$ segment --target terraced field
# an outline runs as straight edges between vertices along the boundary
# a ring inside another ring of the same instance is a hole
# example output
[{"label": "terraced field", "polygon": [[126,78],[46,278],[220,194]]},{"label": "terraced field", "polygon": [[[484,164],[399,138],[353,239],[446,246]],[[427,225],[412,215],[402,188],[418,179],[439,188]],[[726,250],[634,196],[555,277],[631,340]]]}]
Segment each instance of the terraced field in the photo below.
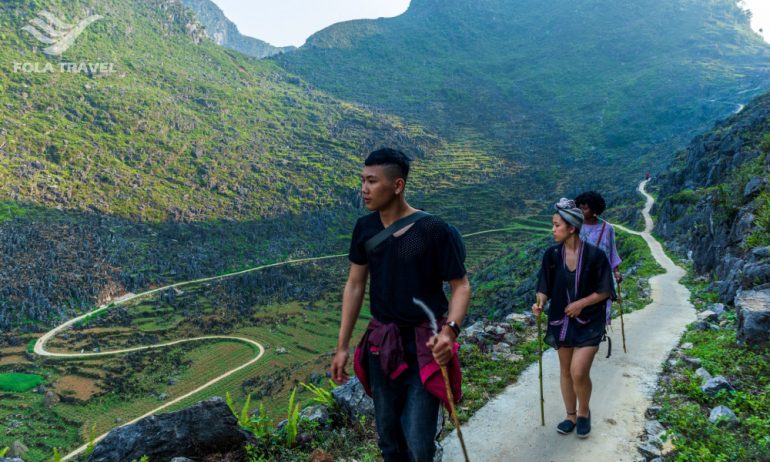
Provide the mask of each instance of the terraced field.
[{"label": "terraced field", "polygon": [[[287,395],[299,382],[318,381],[325,385],[324,375],[337,339],[339,295],[347,274],[347,259],[341,257],[266,268],[262,270],[177,285],[110,306],[85,318],[49,341],[48,348],[53,352],[98,353],[207,335],[224,335],[256,340],[265,347],[265,354],[254,364],[179,402],[167,407],[164,411],[182,408],[202,399],[230,393],[238,404],[249,394],[255,408],[262,401],[276,421],[281,421]],[[62,395],[62,402],[46,406],[40,394],[33,391],[0,395],[0,421],[18,420],[24,424],[10,428],[9,437],[37,444],[28,457],[33,462],[49,458],[53,447],[71,449],[86,442],[91,434],[99,435],[186,393],[254,358],[254,347],[225,339],[200,343],[179,344],[155,350],[133,352],[125,355],[66,359],[27,357],[33,363],[15,365],[45,378],[45,387],[61,390],[61,384],[78,389]],[[469,234],[466,238],[468,269],[472,273],[483,270],[519,243],[542,239],[548,232],[547,221],[539,217],[516,219],[498,229]],[[369,316],[365,311],[357,327],[360,332]],[[310,397],[299,390],[300,402]]]}]

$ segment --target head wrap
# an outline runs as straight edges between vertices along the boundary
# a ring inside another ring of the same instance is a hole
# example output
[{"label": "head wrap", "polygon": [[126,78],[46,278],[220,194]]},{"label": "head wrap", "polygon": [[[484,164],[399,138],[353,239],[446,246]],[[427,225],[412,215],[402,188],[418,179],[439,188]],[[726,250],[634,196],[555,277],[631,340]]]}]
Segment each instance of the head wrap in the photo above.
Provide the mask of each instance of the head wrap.
[{"label": "head wrap", "polygon": [[578,229],[583,225],[584,216],[581,210],[576,205],[574,201],[566,198],[562,198],[555,204],[555,208],[558,214],[570,225]]}]

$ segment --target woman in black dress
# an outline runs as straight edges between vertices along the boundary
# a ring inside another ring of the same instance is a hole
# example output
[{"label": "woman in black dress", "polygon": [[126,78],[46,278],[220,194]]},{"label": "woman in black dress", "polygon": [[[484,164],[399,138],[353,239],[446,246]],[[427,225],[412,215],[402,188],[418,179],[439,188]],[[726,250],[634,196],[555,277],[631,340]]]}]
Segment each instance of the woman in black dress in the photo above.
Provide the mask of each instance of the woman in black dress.
[{"label": "woman in black dress", "polygon": [[557,244],[545,251],[539,276],[537,301],[532,308],[534,315],[539,316],[546,302],[551,299],[545,342],[557,349],[560,362],[560,385],[567,416],[556,428],[559,433],[568,434],[577,428],[577,435],[582,438],[587,437],[591,429],[589,404],[592,390],[590,370],[594,357],[605,334],[605,301],[610,295],[612,288],[611,271],[605,254],[597,247],[580,239],[580,228],[583,222],[583,213],[572,200],[562,199],[555,205],[556,211],[552,220],[552,233]]}]

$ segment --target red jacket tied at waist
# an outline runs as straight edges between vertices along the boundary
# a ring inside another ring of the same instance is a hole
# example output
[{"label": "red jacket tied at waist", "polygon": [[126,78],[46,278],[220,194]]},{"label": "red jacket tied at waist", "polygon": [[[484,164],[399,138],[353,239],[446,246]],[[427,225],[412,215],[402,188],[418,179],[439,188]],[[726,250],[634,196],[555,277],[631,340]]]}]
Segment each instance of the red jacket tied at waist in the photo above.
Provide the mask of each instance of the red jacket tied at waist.
[{"label": "red jacket tied at waist", "polygon": [[[378,353],[380,366],[385,373],[393,380],[402,374],[408,367],[405,359],[399,326],[394,323],[384,324],[372,318],[356,349],[354,359],[354,369],[367,394],[371,396],[371,387],[368,380],[367,350]],[[414,327],[417,359],[421,380],[427,391],[442,401],[448,409],[449,404],[445,386],[439,364],[434,359],[431,350],[425,345],[433,335],[430,325],[427,321],[423,324]],[[462,376],[457,352],[460,345],[455,341],[453,348],[453,355],[447,367],[452,393],[456,401],[460,401],[462,397]]]}]

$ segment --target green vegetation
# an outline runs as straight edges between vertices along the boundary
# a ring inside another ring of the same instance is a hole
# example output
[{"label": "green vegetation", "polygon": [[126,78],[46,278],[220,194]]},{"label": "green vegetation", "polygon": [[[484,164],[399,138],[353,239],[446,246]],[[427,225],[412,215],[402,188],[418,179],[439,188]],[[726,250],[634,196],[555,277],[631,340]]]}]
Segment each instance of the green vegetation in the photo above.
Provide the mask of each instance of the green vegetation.
[{"label": "green vegetation", "polygon": [[708,0],[696,3],[647,0],[631,4],[607,0],[542,2],[538,0],[470,2],[466,0],[414,0],[406,13],[395,18],[344,22],[318,32],[298,51],[271,58],[313,84],[342,98],[375,106],[436,129],[451,140],[458,126],[471,128],[479,135],[505,144],[503,157],[552,163],[560,172],[575,159],[594,172],[591,178],[605,190],[630,190],[640,173],[672,155],[671,147],[682,143],[736,109],[738,103],[762,91],[770,49],[750,28],[748,17],[732,0]]},{"label": "green vegetation", "polygon": [[0,391],[21,392],[29,390],[44,382],[44,378],[38,375],[19,373],[2,373],[0,376]]},{"label": "green vegetation", "polygon": [[[728,312],[725,323],[720,329],[701,331],[688,329],[681,341],[693,343],[693,347],[685,352],[688,356],[700,359],[702,366],[713,375],[721,375],[729,380],[736,391],[721,391],[711,398],[700,390],[701,379],[691,369],[679,363],[674,367],[671,382],[662,382],[655,399],[663,405],[659,418],[668,427],[675,446],[675,452],[666,460],[710,462],[734,460],[766,460],[770,447],[770,378],[770,349],[738,345],[736,339],[736,318],[734,312]],[[689,277],[685,282],[690,288],[694,304],[700,309],[717,299],[718,295],[707,290],[707,280]],[[709,411],[718,405],[725,405],[734,411],[738,419],[737,425],[708,422]]]}]

